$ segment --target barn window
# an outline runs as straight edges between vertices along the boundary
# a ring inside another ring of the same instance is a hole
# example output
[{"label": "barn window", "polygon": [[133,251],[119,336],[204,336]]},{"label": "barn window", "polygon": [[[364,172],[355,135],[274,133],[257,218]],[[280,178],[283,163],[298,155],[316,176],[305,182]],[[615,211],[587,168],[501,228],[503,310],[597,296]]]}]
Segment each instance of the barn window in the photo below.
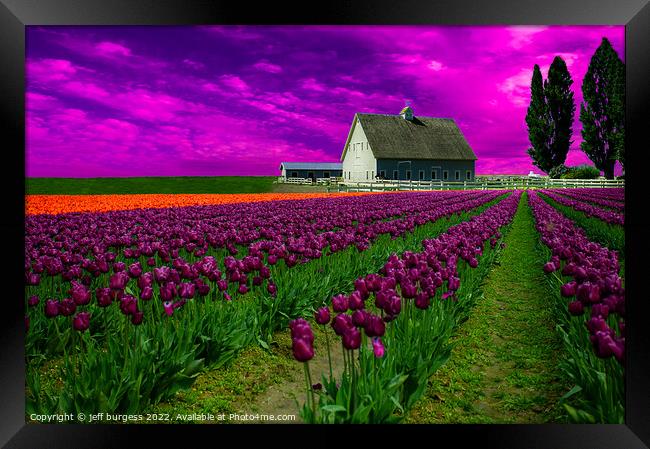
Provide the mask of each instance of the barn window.
[{"label": "barn window", "polygon": [[455,172],[455,180],[458,180],[456,181],[460,180],[460,172],[461,171],[457,170]]},{"label": "barn window", "polygon": [[291,173],[291,177],[296,178],[298,175],[299,174],[295,171],[294,171],[292,172]]},{"label": "barn window", "polygon": [[371,171],[371,178],[374,179],[375,177],[375,172],[373,171]]},{"label": "barn window", "polygon": [[369,177],[369,171],[366,171],[366,178],[368,181]]},{"label": "barn window", "polygon": [[466,179],[469,180],[471,179],[471,172],[472,171],[468,170],[466,172]]},{"label": "barn window", "polygon": [[323,178],[330,178],[330,172],[328,171],[324,171],[323,174]]},{"label": "barn window", "polygon": [[444,170],[443,173],[443,180],[448,180],[449,175],[448,170]]},{"label": "barn window", "polygon": [[420,170],[419,173],[419,180],[424,180],[424,172],[425,174],[424,170]]},{"label": "barn window", "polygon": [[393,179],[397,180],[398,178],[399,180],[398,170],[394,170],[393,173]]},{"label": "barn window", "polygon": [[386,174],[385,170],[381,170],[379,173],[379,175],[381,179],[385,179],[386,175]]},{"label": "barn window", "polygon": [[438,178],[438,171],[435,169],[432,170],[431,179],[433,180],[437,180]]},{"label": "barn window", "polygon": [[406,173],[406,178],[407,180],[411,180],[411,170],[407,170]]}]

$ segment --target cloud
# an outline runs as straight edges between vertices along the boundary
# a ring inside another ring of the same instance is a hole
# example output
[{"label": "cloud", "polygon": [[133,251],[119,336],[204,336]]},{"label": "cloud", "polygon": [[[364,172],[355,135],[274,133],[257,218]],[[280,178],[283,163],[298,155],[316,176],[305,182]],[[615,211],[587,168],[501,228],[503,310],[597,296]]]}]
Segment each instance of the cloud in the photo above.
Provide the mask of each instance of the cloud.
[{"label": "cloud", "polygon": [[260,61],[253,65],[254,68],[261,71],[277,74],[277,73],[281,73],[283,70],[281,66],[274,64],[271,63],[263,60],[264,61]]},{"label": "cloud", "polygon": [[116,43],[107,41],[103,41],[95,45],[95,48],[97,52],[97,55],[110,58],[117,57],[127,57],[131,56],[131,50],[123,45]]}]

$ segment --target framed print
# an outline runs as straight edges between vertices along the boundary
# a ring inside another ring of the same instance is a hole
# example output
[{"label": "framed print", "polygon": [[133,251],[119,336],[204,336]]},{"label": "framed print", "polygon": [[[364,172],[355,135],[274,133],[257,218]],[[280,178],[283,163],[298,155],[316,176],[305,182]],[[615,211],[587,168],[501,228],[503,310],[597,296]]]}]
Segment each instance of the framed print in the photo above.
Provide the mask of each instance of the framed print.
[{"label": "framed print", "polygon": [[542,5],[458,2],[321,4],[318,16],[299,8],[288,13],[271,4],[260,9],[218,2],[113,3],[62,1],[22,2],[3,0],[1,15],[3,122],[10,141],[5,182],[6,281],[11,291],[5,302],[2,442],[10,447],[121,447],[135,435],[155,441],[228,435],[237,438],[251,426],[284,438],[296,431],[314,435],[340,423],[359,435],[422,432],[423,437],[500,447],[644,448],[649,445],[649,338],[642,322],[647,312],[643,273],[648,244],[643,175],[648,96],[647,78],[649,5],[642,3],[547,2]]}]

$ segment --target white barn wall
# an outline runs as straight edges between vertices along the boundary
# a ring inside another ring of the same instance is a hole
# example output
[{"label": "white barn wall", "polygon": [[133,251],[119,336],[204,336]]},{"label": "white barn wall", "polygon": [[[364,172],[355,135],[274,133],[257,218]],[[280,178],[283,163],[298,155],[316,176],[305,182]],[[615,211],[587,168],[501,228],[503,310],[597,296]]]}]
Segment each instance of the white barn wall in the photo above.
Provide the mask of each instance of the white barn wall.
[{"label": "white barn wall", "polygon": [[359,181],[373,180],[377,173],[377,162],[369,146],[368,140],[358,120],[354,122],[354,129],[345,150],[345,156],[343,162],[343,175],[344,181]]}]

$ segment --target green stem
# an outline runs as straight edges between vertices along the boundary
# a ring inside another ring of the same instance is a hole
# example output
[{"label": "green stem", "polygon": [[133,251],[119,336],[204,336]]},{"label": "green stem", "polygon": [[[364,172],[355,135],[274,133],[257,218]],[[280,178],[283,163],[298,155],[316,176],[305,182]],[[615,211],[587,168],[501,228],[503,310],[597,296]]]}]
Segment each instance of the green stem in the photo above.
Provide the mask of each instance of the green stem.
[{"label": "green stem", "polygon": [[330,348],[329,337],[328,329],[325,329],[326,343],[327,347],[328,359],[329,366],[330,382],[334,374],[333,373],[332,364]]}]

